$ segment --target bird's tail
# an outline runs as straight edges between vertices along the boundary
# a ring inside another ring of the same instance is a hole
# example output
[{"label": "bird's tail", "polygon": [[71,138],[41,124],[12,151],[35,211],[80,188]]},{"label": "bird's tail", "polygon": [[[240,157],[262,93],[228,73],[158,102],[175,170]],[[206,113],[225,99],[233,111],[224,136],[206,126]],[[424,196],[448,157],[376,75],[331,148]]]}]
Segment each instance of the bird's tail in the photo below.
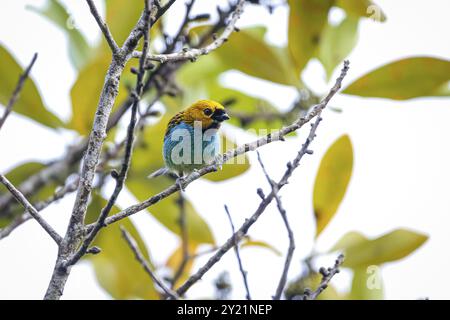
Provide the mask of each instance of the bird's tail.
[{"label": "bird's tail", "polygon": [[150,179],[155,178],[159,176],[168,174],[169,173],[169,169],[167,167],[163,167],[155,171],[146,177]]}]

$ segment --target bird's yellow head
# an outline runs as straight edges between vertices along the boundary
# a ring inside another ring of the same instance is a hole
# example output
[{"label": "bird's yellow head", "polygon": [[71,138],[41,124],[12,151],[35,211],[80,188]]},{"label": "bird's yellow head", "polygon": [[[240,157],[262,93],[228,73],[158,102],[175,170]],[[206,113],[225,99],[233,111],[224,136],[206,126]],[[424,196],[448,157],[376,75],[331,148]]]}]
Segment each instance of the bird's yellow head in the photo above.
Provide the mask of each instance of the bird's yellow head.
[{"label": "bird's yellow head", "polygon": [[230,119],[224,107],[220,103],[210,100],[199,100],[181,112],[181,120],[188,124],[192,124],[196,121],[201,121],[203,129],[214,128],[219,128],[221,123],[226,120]]}]

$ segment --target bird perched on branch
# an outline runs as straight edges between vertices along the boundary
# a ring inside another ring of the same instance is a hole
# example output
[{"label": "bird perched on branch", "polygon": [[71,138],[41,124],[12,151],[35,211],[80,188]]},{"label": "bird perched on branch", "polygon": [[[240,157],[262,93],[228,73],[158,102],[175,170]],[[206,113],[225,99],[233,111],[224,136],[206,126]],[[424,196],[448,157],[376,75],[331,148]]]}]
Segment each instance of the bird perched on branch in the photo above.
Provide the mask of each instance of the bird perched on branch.
[{"label": "bird perched on branch", "polygon": [[149,179],[172,172],[178,175],[177,183],[183,191],[183,176],[194,171],[217,160],[220,150],[220,138],[218,132],[222,122],[229,119],[229,117],[224,107],[220,103],[209,100],[199,100],[184,110],[180,111],[170,119],[164,136],[163,155],[165,167],[160,169],[149,175]]}]

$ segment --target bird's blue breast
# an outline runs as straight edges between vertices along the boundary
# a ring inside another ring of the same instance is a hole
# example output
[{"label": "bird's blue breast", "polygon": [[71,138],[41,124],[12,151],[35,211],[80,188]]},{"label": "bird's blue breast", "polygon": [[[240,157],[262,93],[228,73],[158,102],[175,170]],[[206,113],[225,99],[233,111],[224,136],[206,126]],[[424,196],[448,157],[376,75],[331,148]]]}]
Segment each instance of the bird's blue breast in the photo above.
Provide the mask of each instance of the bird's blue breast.
[{"label": "bird's blue breast", "polygon": [[180,172],[190,172],[214,161],[215,158],[220,151],[220,138],[217,132],[217,129],[211,129],[204,131],[199,127],[194,129],[194,127],[181,121],[180,123],[170,129],[166,134],[164,138],[163,154],[165,163],[169,169]]}]

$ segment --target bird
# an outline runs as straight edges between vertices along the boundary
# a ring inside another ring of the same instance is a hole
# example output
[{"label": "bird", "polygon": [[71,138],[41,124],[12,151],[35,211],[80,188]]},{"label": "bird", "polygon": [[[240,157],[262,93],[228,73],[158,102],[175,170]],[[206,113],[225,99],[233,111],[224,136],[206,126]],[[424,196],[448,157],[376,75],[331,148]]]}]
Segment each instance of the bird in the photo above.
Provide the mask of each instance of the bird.
[{"label": "bird", "polygon": [[224,106],[218,102],[211,100],[200,100],[195,102],[190,106],[174,115],[168,122],[164,137],[163,150],[164,167],[152,173],[147,177],[152,178],[173,173],[177,176],[176,182],[182,192],[184,190],[183,185],[185,175],[189,174],[201,168],[218,160],[220,149],[220,139],[218,131],[223,122],[230,119]]}]

